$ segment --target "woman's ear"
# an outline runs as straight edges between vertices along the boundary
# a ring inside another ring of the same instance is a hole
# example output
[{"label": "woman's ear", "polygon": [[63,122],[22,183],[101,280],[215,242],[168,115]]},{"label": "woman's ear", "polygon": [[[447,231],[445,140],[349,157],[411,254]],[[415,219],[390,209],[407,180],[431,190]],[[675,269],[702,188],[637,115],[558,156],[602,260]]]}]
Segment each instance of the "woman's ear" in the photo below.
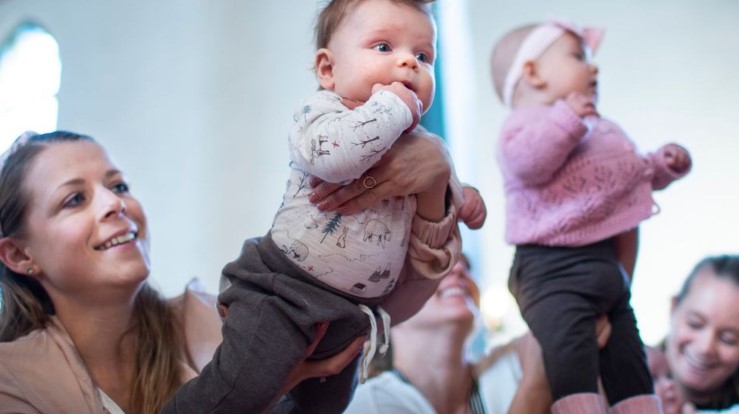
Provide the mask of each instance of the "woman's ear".
[{"label": "woman's ear", "polygon": [[0,261],[11,270],[16,273],[32,275],[34,272],[35,267],[32,259],[25,249],[18,240],[13,239],[9,237],[0,238]]},{"label": "woman's ear", "polygon": [[524,62],[522,77],[525,82],[533,87],[538,89],[546,86],[546,81],[540,77],[539,69],[536,61],[531,60]]},{"label": "woman's ear", "polygon": [[330,50],[322,48],[316,52],[315,61],[316,74],[320,85],[322,89],[330,90],[334,90],[333,61],[333,56]]}]

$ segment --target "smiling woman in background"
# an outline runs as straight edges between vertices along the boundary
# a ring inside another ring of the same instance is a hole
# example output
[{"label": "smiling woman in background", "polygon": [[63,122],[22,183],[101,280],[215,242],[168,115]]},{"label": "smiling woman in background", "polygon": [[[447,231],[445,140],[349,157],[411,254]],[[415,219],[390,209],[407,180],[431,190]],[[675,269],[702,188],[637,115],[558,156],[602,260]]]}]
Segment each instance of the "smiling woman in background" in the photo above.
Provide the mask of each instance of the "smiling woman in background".
[{"label": "smiling woman in background", "polygon": [[[667,366],[678,391],[685,400],[695,405],[699,412],[726,412],[721,410],[732,409],[732,412],[739,412],[739,255],[724,255],[705,258],[696,265],[673,300],[668,337],[660,347],[666,358]],[[650,359],[660,356],[652,351]],[[664,404],[666,395],[661,395]]]},{"label": "smiling woman in background", "polygon": [[442,280],[436,291],[416,315],[391,330],[392,369],[372,378],[357,388],[355,395],[345,414],[398,413],[433,414],[438,413],[484,413],[483,402],[478,392],[473,363],[465,359],[465,345],[474,326],[479,304],[479,289],[471,277],[467,260],[464,256],[454,267],[451,274]]},{"label": "smiling woman in background", "polygon": [[[649,367],[655,383],[656,392],[662,401],[664,414],[721,413],[739,414],[739,254],[707,257],[697,264],[686,279],[677,295],[673,298],[668,335],[660,346],[648,349]],[[518,373],[507,377],[515,377],[531,396],[536,392],[540,397],[528,399],[542,405],[552,402],[547,394],[546,378],[542,369],[541,353],[528,352],[520,362],[525,365],[522,379]],[[501,383],[483,382],[484,395],[499,400],[510,398],[497,391]],[[492,367],[500,358],[491,358],[488,362]],[[521,372],[520,367],[512,371]]]}]

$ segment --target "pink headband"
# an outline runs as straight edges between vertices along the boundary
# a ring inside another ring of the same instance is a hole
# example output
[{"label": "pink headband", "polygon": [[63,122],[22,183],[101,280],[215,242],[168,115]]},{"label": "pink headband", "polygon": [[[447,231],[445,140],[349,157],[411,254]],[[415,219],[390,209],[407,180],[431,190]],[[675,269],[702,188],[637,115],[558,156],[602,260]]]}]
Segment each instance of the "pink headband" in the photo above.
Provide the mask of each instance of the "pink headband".
[{"label": "pink headband", "polygon": [[595,53],[602,39],[604,32],[602,28],[584,27],[579,27],[572,23],[558,20],[553,20],[548,22],[543,23],[530,32],[519,48],[514,58],[505,80],[503,91],[503,101],[506,106],[511,107],[512,103],[513,93],[518,82],[521,78],[523,74],[523,67],[525,62],[536,59],[542,55],[557,39],[567,32],[571,32],[580,38],[590,49],[591,53]]}]

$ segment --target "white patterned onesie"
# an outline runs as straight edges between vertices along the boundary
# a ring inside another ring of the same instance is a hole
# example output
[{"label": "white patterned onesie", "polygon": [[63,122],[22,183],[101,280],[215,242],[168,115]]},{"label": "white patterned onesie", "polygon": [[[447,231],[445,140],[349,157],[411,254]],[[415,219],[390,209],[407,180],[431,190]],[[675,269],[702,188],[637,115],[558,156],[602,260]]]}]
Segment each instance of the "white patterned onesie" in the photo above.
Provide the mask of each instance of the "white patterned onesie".
[{"label": "white patterned onesie", "polygon": [[290,131],[289,138],[291,172],[283,202],[275,217],[271,232],[274,242],[295,264],[320,281],[340,291],[362,298],[376,298],[386,295],[394,286],[406,256],[411,225],[416,209],[416,196],[397,197],[384,200],[358,214],[346,216],[333,212],[320,212],[308,199],[312,190],[308,184],[311,174],[331,183],[346,183],[359,178],[392,146],[395,141],[412,123],[412,113],[401,99],[386,90],[376,93],[363,105],[351,110],[342,104],[341,97],[333,92],[322,90],[306,99],[294,114],[294,124]]}]

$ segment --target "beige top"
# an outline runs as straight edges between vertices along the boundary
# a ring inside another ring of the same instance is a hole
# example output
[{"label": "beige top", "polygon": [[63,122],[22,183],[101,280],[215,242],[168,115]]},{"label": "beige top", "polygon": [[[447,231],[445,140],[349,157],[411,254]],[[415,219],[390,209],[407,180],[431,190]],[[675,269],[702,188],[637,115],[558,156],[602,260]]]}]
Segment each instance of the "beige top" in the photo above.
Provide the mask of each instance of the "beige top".
[{"label": "beige top", "polygon": [[[104,412],[102,399],[87,369],[67,333],[56,317],[52,317],[52,323],[44,329],[36,330],[12,342],[0,343],[0,413],[52,413],[99,414]],[[192,362],[182,361],[185,371],[185,381],[195,377],[211,359],[216,348],[221,342],[221,320],[215,307],[215,297],[204,293],[198,286],[197,281],[189,282],[184,294],[170,301],[177,315],[182,317],[187,355]]]}]

